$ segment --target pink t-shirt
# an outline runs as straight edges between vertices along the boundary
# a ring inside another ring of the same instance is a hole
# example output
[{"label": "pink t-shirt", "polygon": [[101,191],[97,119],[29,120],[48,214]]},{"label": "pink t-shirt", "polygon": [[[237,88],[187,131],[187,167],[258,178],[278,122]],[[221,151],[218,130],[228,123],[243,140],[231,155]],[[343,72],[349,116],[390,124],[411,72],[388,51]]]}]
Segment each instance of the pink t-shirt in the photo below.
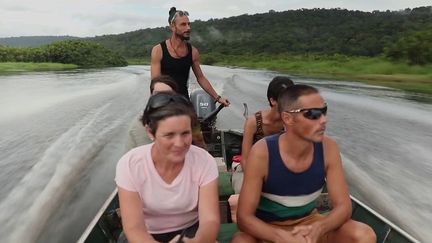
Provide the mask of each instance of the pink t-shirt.
[{"label": "pink t-shirt", "polygon": [[206,151],[198,147],[192,145],[186,155],[184,166],[178,175],[171,184],[167,184],[160,176],[156,170],[151,155],[151,150],[152,144],[141,146],[131,150],[122,157],[117,164],[115,180],[118,186],[126,190],[139,193],[142,203],[144,217],[148,232],[154,234],[170,232],[182,229],[190,226],[194,224],[198,221],[198,198],[199,188],[218,178],[218,172],[217,165],[213,157]]}]

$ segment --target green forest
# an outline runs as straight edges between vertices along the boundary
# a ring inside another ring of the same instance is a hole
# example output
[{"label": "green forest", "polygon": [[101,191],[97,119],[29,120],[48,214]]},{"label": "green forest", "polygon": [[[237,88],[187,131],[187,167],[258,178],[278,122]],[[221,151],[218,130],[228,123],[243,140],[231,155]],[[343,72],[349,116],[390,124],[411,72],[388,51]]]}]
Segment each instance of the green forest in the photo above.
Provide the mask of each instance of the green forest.
[{"label": "green forest", "polygon": [[[342,9],[304,9],[279,12],[271,10],[267,13],[240,16],[204,21],[197,20],[192,22],[192,32],[191,43],[197,47],[202,54],[212,54],[216,60],[220,55],[253,55],[262,54],[273,55],[277,54],[300,55],[329,55],[338,54],[350,56],[366,56],[371,57],[383,55],[394,60],[403,60],[413,64],[424,64],[432,62],[432,6],[396,11],[375,11],[371,12],[353,11]],[[170,33],[167,28],[161,28],[144,29],[117,35],[111,35],[101,36],[88,39],[118,51],[126,58],[148,58],[152,47],[169,36]]]},{"label": "green forest", "polygon": [[92,42],[79,40],[66,40],[38,47],[18,48],[0,46],[0,62],[31,62],[36,63],[40,62],[45,63],[51,63],[74,64],[80,67],[86,68],[91,67],[122,66],[126,66],[127,64],[126,60],[119,54],[100,44]]}]

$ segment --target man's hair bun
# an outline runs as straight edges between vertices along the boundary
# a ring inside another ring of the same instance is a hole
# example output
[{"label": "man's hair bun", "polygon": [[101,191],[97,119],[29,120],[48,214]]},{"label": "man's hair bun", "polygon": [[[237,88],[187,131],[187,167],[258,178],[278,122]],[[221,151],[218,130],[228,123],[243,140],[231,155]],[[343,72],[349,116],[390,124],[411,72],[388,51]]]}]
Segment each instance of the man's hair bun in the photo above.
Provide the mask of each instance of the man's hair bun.
[{"label": "man's hair bun", "polygon": [[169,15],[171,16],[172,15],[176,12],[176,7],[171,7],[169,11]]}]

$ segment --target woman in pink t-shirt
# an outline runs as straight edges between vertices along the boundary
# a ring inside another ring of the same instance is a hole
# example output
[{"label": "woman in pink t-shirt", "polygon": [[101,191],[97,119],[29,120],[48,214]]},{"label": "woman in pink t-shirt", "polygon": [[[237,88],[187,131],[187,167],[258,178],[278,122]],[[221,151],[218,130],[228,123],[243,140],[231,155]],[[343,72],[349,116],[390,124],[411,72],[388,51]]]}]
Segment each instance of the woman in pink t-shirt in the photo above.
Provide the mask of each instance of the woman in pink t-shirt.
[{"label": "woman in pink t-shirt", "polygon": [[118,162],[115,179],[118,187],[123,228],[129,242],[177,242],[181,235],[184,235],[183,242],[215,242],[219,228],[218,185],[217,181],[218,175],[217,165],[212,156],[206,151],[191,144],[192,140],[192,126],[196,121],[196,114],[190,102],[180,95],[169,93],[158,93],[150,98],[144,111],[143,123],[147,125],[147,132],[154,143],[138,147],[125,154]]}]

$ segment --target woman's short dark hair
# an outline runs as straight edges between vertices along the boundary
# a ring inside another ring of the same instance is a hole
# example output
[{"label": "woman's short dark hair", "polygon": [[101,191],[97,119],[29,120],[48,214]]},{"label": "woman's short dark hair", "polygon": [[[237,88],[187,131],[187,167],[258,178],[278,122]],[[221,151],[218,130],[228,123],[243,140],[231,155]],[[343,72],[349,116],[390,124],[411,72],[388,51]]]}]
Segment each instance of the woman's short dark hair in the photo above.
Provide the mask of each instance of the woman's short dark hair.
[{"label": "woman's short dark hair", "polygon": [[152,134],[154,135],[157,130],[159,121],[163,120],[169,117],[176,116],[185,115],[191,117],[191,128],[197,124],[197,117],[194,109],[190,101],[185,98],[184,96],[170,92],[160,92],[150,97],[143,113],[141,120],[143,125],[149,127]]},{"label": "woman's short dark hair", "polygon": [[156,84],[157,83],[162,83],[168,85],[174,92],[178,92],[178,86],[174,79],[171,77],[167,75],[161,75],[152,79],[150,83],[150,94],[153,94],[154,88],[154,87]]},{"label": "woman's short dark hair", "polygon": [[277,76],[272,79],[268,86],[267,92],[267,96],[268,100],[270,106],[272,106],[270,99],[271,98],[276,101],[277,101],[280,93],[287,88],[295,84],[294,83],[290,78],[289,78],[285,76]]}]

